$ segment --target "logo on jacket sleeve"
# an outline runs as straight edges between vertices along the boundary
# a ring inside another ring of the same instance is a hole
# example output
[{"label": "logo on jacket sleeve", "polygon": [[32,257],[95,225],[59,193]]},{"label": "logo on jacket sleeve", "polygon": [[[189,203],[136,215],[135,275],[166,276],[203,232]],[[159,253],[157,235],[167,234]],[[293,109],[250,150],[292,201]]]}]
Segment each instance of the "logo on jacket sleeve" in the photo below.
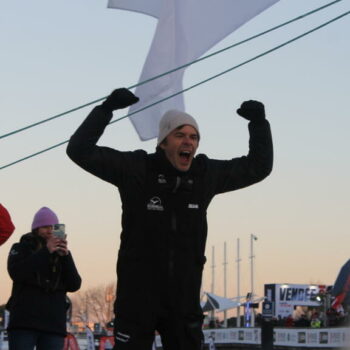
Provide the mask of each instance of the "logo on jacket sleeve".
[{"label": "logo on jacket sleeve", "polygon": [[122,342],[124,343],[129,342],[130,338],[131,338],[130,335],[119,332],[117,332],[117,334],[115,336],[115,340],[118,341]]},{"label": "logo on jacket sleeve", "polygon": [[150,210],[159,211],[163,211],[164,209],[163,204],[162,206],[161,199],[158,197],[152,197],[147,205],[147,209]]}]

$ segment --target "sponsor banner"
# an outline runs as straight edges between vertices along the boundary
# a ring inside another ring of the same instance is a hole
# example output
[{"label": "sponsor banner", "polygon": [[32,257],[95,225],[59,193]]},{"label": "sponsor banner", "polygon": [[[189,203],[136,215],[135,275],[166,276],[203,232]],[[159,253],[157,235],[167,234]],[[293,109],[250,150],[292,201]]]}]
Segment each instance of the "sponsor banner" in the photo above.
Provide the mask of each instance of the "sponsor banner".
[{"label": "sponsor banner", "polygon": [[[350,328],[343,328],[297,329],[274,328],[275,337],[274,346],[281,346],[313,348],[329,348],[331,347],[350,348]],[[257,345],[261,344],[261,332],[260,328],[230,328],[226,329],[204,330],[205,344],[209,344],[215,338],[215,345],[224,344],[253,344]],[[161,347],[160,337],[156,336],[156,343],[157,347]]]},{"label": "sponsor banner", "polygon": [[275,314],[275,306],[274,302],[268,301],[264,301],[262,304],[262,316],[265,318],[272,318]]},{"label": "sponsor banner", "polygon": [[232,328],[230,329],[225,329],[207,330],[203,331],[206,344],[210,344],[211,339],[215,339],[215,343],[218,344],[240,343],[245,344],[260,344],[260,329],[256,328]]},{"label": "sponsor banner", "polygon": [[315,285],[276,285],[277,291],[276,295],[277,299],[280,303],[290,303],[296,305],[303,305],[307,306],[312,305],[318,306],[318,303],[311,299],[315,298],[319,293],[319,287]]},{"label": "sponsor banner", "polygon": [[298,306],[319,306],[319,302],[316,300],[316,296],[325,291],[325,285],[293,284],[265,284],[265,301],[274,305],[274,316],[287,317],[292,314],[295,307]]},{"label": "sponsor banner", "polygon": [[274,302],[276,300],[275,293],[276,287],[275,289],[275,284],[265,284],[264,287],[265,301],[272,302]]},{"label": "sponsor banner", "polygon": [[[229,344],[233,343],[246,344],[260,344],[260,328],[231,328],[227,329],[203,330],[204,336],[205,344],[210,344],[211,340],[215,338],[215,344]],[[161,346],[160,336],[156,336],[156,345]]]},{"label": "sponsor banner", "polygon": [[276,312],[275,316],[284,318],[289,316],[293,314],[293,312],[294,308],[292,304],[288,303],[277,303],[276,305],[275,312]]},{"label": "sponsor banner", "polygon": [[350,328],[341,328],[307,329],[287,329],[275,328],[275,340],[274,345],[282,346],[311,347],[323,348],[336,347],[340,347],[349,348],[350,344]]}]

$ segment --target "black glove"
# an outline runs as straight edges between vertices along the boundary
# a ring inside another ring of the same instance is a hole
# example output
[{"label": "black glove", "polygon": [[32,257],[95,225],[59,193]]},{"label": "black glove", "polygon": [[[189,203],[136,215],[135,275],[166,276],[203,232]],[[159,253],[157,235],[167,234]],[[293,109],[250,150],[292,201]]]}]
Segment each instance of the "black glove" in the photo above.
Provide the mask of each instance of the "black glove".
[{"label": "black glove", "polygon": [[139,98],[135,96],[132,92],[125,88],[120,88],[113,91],[102,104],[101,106],[106,110],[111,111],[119,109],[125,108],[139,101]]},{"label": "black glove", "polygon": [[250,100],[242,103],[240,108],[238,110],[237,108],[237,113],[244,118],[252,122],[259,122],[265,120],[265,112],[263,103],[262,103],[258,101]]}]

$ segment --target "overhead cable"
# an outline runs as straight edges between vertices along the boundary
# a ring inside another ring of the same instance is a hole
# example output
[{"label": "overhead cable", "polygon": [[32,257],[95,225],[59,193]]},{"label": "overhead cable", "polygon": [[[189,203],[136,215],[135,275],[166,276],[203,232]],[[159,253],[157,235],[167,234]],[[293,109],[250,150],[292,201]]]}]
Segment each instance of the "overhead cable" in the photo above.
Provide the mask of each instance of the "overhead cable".
[{"label": "overhead cable", "polygon": [[[350,14],[350,10],[318,26],[279,45],[237,65],[230,68],[222,72],[210,77],[176,93],[159,100],[153,103],[122,117],[110,122],[109,125],[114,123],[153,106],[171,98],[175,96],[188,91],[196,87],[225,74],[240,67],[256,60],[271,53],[304,37],[334,22]],[[17,160],[0,167],[0,171],[1,170],[33,157],[58,147],[68,142],[70,140],[66,140],[50,147]]]},{"label": "overhead cable", "polygon": [[[336,0],[331,2],[313,10],[305,13],[271,28],[250,37],[207,55],[183,65],[180,66],[156,76],[128,87],[128,89],[132,89],[138,86],[140,86],[155,80],[179,70],[199,62],[223,52],[238,46],[283,27],[294,22],[302,19],[339,2],[344,0]],[[102,97],[66,111],[26,126],[7,133],[2,135],[0,135],[0,139],[3,139],[34,127],[45,123],[64,116],[76,111],[104,100],[107,96]]]}]

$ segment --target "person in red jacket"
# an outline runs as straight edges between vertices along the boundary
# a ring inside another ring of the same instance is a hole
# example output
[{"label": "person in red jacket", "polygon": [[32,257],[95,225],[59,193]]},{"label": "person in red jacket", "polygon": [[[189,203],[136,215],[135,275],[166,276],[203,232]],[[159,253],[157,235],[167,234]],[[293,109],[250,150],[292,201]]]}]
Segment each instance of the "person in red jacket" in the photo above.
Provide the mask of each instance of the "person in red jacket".
[{"label": "person in red jacket", "polygon": [[0,245],[4,244],[11,235],[14,232],[15,228],[14,224],[13,224],[9,213],[5,207],[1,204],[0,205]]}]

